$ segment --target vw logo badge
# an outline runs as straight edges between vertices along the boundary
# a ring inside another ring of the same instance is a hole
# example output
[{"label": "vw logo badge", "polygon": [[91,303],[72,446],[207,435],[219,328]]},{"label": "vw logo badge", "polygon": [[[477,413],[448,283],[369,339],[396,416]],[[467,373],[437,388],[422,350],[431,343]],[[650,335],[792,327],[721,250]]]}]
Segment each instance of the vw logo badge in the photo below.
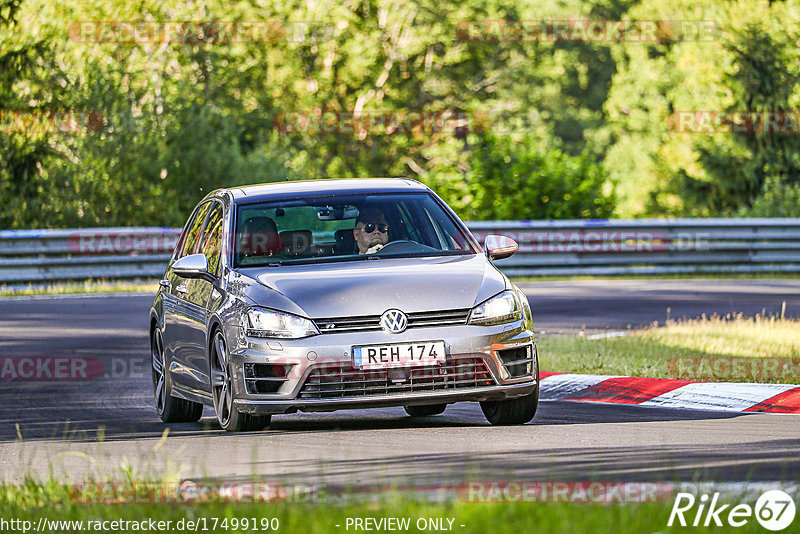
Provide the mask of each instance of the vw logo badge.
[{"label": "vw logo badge", "polygon": [[381,317],[380,324],[384,331],[397,334],[403,332],[407,327],[408,322],[407,317],[402,311],[396,309],[386,310]]}]

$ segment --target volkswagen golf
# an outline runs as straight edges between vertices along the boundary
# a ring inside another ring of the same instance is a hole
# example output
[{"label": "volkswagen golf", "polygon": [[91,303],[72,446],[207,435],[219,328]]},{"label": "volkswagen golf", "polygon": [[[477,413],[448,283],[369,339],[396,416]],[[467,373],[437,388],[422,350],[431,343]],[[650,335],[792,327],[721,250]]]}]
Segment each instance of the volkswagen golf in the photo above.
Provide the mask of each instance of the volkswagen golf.
[{"label": "volkswagen golf", "polygon": [[490,424],[523,424],[534,418],[539,398],[539,370],[531,310],[524,294],[492,263],[517,251],[517,244],[505,236],[489,235],[482,246],[453,211],[429,187],[410,179],[352,179],[285,182],[220,189],[208,194],[194,209],[179,238],[150,310],[152,377],[156,409],[163,422],[199,421],[204,405],[212,405],[223,430],[250,431],[266,428],[273,414],[400,406],[412,417],[438,415],[454,402],[477,401]]}]

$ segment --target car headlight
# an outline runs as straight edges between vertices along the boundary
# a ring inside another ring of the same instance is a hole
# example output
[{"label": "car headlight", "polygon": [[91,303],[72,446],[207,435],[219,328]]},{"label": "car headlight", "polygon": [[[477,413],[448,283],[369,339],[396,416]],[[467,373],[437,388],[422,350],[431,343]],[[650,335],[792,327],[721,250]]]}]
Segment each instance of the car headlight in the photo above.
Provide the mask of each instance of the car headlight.
[{"label": "car headlight", "polygon": [[522,305],[523,317],[526,321],[533,321],[532,311],[529,303],[527,298],[523,292],[519,288],[515,286],[516,294],[518,298]]},{"label": "car headlight", "polygon": [[511,290],[507,290],[491,298],[474,308],[471,313],[469,324],[492,325],[515,321],[523,318],[523,309],[515,293]]},{"label": "car headlight", "polygon": [[281,338],[296,339],[319,334],[318,330],[311,320],[291,314],[278,311],[260,308],[254,308],[247,311],[244,318],[245,330],[248,336],[267,338]]}]

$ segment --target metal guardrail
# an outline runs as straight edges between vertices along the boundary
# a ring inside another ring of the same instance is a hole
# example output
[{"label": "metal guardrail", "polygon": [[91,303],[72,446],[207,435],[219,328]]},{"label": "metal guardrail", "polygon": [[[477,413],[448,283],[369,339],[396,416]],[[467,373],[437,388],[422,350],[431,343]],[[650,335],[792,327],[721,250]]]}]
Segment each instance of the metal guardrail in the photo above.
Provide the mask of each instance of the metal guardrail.
[{"label": "metal guardrail", "polygon": [[751,219],[698,219],[571,220],[510,222],[473,222],[468,227],[480,239],[491,233],[506,235],[520,243],[519,251],[510,258],[498,261],[497,265],[509,276],[564,275],[603,275],[748,272],[800,272],[800,218]]},{"label": "metal guardrail", "polygon": [[[752,272],[800,272],[800,218],[778,219],[645,219],[623,220],[498,221],[467,223],[470,229],[481,242],[489,234],[507,235],[520,244],[519,252],[496,263],[507,274],[513,276],[562,275],[599,275]],[[0,231],[0,284],[40,283],[60,280],[154,278],[160,276],[180,233],[176,228],[149,227],[145,228],[94,228],[74,230],[30,230]]]},{"label": "metal guardrail", "polygon": [[0,284],[38,283],[65,280],[81,280],[102,278],[115,279],[154,278],[161,275],[182,229],[155,227],[97,228],[53,230],[30,230],[0,231]]}]

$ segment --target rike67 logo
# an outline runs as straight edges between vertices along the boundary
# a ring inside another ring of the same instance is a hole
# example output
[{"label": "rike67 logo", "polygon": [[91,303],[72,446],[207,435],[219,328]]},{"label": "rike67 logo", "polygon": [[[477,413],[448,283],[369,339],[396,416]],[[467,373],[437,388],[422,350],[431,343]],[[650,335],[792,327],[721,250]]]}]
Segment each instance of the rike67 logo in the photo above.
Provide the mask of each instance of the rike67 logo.
[{"label": "rike67 logo", "polygon": [[762,527],[771,531],[781,531],[790,526],[795,518],[796,508],[794,501],[791,496],[780,490],[771,490],[764,493],[759,497],[754,506],[747,504],[732,505],[719,503],[720,494],[715,492],[710,499],[708,494],[702,494],[698,500],[693,494],[681,492],[677,494],[668,522],[667,526],[671,527],[674,525],[699,527],[717,526],[721,527],[726,524],[732,527],[740,527],[745,525],[754,517]]}]

